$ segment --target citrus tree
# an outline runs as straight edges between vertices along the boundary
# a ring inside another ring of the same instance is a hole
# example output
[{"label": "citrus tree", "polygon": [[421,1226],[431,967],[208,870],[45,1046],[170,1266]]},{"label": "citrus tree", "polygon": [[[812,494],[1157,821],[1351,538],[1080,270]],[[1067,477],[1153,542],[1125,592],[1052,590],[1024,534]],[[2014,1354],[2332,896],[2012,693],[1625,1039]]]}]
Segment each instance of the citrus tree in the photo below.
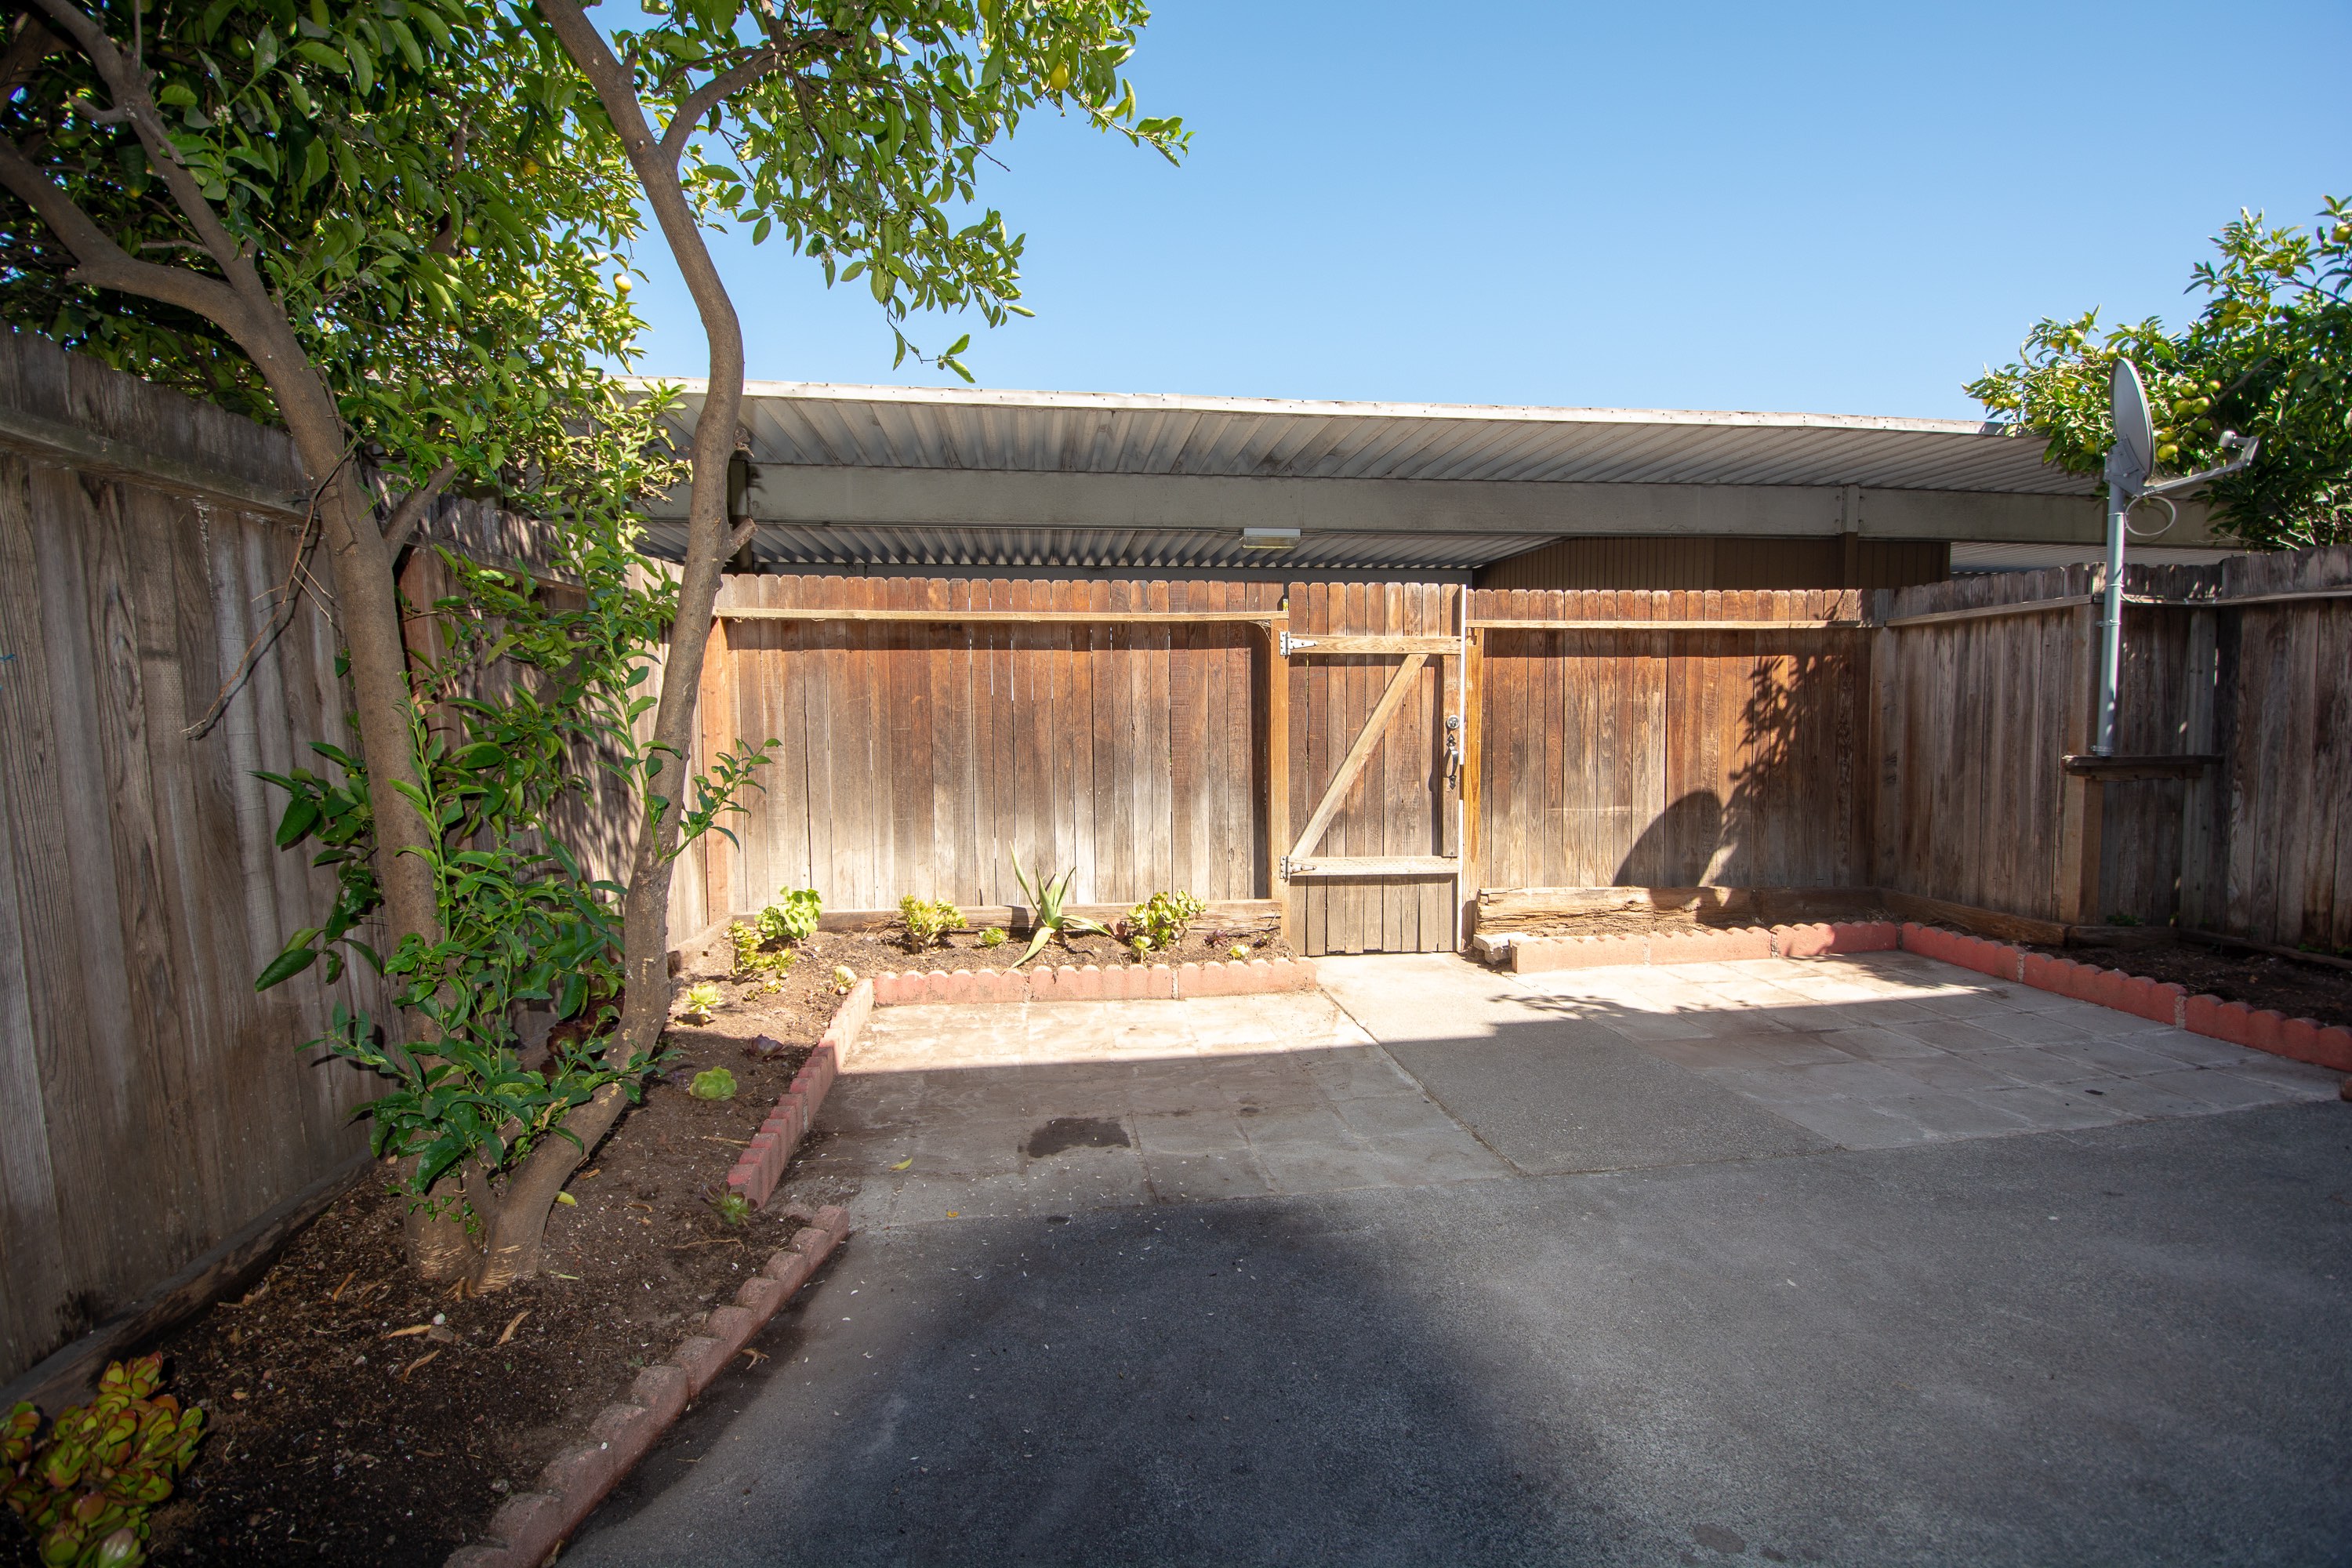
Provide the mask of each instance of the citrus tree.
[{"label": "citrus tree", "polygon": [[625,166],[564,108],[573,79],[541,31],[458,0],[385,0],[364,6],[299,6],[288,0],[130,0],[126,4],[36,0],[16,9],[0,71],[0,186],[7,190],[10,268],[0,299],[11,319],[121,365],[223,396],[286,427],[306,468],[348,653],[356,725],[367,765],[379,878],[391,939],[436,935],[427,824],[401,787],[418,784],[394,565],[434,496],[453,481],[488,481],[558,437],[565,413],[602,395],[598,357],[625,352],[636,324],[598,268],[635,223]]},{"label": "citrus tree", "polygon": [[[636,742],[653,649],[674,607],[674,584],[643,575],[630,502],[677,477],[648,444],[662,406],[625,401],[601,362],[627,357],[638,330],[612,270],[638,224],[634,180],[593,98],[577,113],[578,77],[537,16],[450,0],[381,0],[365,7],[297,6],[287,0],[94,5],[43,0],[16,11],[0,66],[0,187],[6,191],[0,313],[79,350],[286,427],[307,472],[353,694],[356,745],[321,743],[324,766],[278,776],[289,797],[278,838],[337,868],[340,895],[259,976],[263,987],[355,957],[388,971],[404,1007],[394,1020],[339,1016],[325,1044],[394,1080],[369,1110],[412,1195],[411,1253],[428,1275],[490,1275],[486,1233],[536,1238],[544,1219],[510,1214],[518,1173],[582,1100],[638,1071],[645,1057],[593,1039],[527,1073],[516,1059],[513,1010],[534,1002],[593,1022],[618,995],[619,889],[587,874],[554,826],[562,807],[602,765],[636,799],[655,775],[677,794],[675,761]],[[451,558],[461,592],[432,608],[448,640],[409,658],[395,574],[428,505],[452,483],[500,498],[556,525],[551,569],[569,584],[559,605],[529,578]]]},{"label": "citrus tree", "polygon": [[[1021,237],[979,199],[979,175],[991,150],[1034,110],[1070,113],[1174,160],[1186,143],[1180,121],[1142,117],[1122,71],[1149,14],[1136,0],[644,0],[638,26],[593,24],[580,0],[536,0],[536,7],[603,109],[662,239],[691,293],[708,340],[709,374],[692,433],[687,541],[673,635],[653,727],[653,754],[686,756],[693,731],[702,661],[723,563],[747,542],[751,525],[730,521],[728,469],[737,446],[745,371],[740,321],[706,243],[705,224],[730,221],[818,266],[829,282],[864,282],[896,332],[916,310],[971,310],[992,325],[1017,312]],[[688,818],[687,791],[654,789],[627,879],[623,1006],[615,1049],[648,1049],[666,1022],[668,868]],[[622,1087],[607,1085],[567,1122],[588,1146],[624,1108]],[[548,1143],[530,1177],[551,1200],[585,1148]],[[961,372],[969,333],[928,358]]]},{"label": "citrus tree", "polygon": [[2177,332],[2154,318],[2102,330],[2095,310],[2068,320],[2044,319],[2029,334],[2018,361],[1989,373],[1965,388],[1990,411],[2047,439],[2048,459],[2076,474],[2100,473],[2112,438],[2108,386],[2114,363],[2127,358],[2138,368],[2147,391],[2160,467],[2184,473],[2221,463],[2220,435],[2228,429],[2262,438],[2262,449],[2249,468],[2212,484],[2211,496],[2221,530],[2249,547],[2273,548],[2352,541],[2352,203],[2330,196],[2310,231],[2268,226],[2261,216],[2242,213],[2217,237],[2218,258],[2196,265],[2189,289],[2206,299],[2196,319]]}]

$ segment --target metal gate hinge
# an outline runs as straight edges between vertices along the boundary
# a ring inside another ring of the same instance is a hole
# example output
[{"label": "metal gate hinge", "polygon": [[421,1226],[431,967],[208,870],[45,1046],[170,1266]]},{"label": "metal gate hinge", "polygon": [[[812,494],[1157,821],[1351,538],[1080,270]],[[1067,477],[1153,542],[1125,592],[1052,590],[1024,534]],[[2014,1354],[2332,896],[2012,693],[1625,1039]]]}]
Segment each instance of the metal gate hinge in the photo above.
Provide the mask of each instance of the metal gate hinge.
[{"label": "metal gate hinge", "polygon": [[1280,651],[1283,657],[1288,657],[1294,648],[1307,648],[1318,646],[1315,639],[1297,637],[1286,630],[1280,632],[1279,640]]},{"label": "metal gate hinge", "polygon": [[1285,855],[1278,859],[1278,874],[1281,880],[1287,881],[1291,879],[1292,862],[1290,856]]}]

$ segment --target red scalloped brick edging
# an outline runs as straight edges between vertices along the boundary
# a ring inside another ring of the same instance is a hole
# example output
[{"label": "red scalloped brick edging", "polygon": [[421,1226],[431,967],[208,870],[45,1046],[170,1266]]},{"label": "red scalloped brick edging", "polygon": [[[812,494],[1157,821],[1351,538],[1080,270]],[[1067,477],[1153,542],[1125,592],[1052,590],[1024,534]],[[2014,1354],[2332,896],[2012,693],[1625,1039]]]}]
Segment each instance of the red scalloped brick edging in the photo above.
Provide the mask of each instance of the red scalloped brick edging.
[{"label": "red scalloped brick edging", "polygon": [[2204,994],[2190,994],[2184,987],[1911,922],[1902,927],[1902,945],[1906,951],[2078,1000],[2088,1002],[2235,1044],[2336,1070],[2352,1072],[2352,1028],[2300,1019]]},{"label": "red scalloped brick edging", "polygon": [[930,1004],[1172,999],[1305,992],[1317,988],[1317,973],[1311,960],[1282,959],[1149,965],[1066,966],[1029,970],[972,970],[885,973],[872,981],[874,1006]]},{"label": "red scalloped brick edging", "polygon": [[857,1040],[874,1006],[875,983],[861,980],[849,992],[816,1047],[772,1109],[727,1178],[728,1189],[757,1205],[764,1205],[781,1179],[794,1149],[813,1127],[818,1109]]},{"label": "red scalloped brick edging", "polygon": [[492,1517],[483,1541],[460,1548],[446,1560],[446,1568],[539,1568],[635,1466],[725,1365],[792,1297],[848,1234],[845,1209],[828,1205],[740,1288],[732,1304],[719,1306],[660,1363],[642,1371],[624,1401],[609,1405],[591,1421],[582,1441],[562,1451],[543,1468],[534,1489],[510,1497]]}]

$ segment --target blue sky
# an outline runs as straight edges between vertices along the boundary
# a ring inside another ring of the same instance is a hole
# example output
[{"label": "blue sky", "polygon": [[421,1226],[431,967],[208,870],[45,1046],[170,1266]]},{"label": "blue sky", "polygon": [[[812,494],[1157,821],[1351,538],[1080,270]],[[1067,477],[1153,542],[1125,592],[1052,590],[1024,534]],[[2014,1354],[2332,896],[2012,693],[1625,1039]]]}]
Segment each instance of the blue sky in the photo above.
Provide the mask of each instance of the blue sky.
[{"label": "blue sky", "polygon": [[[2241,205],[2304,224],[2326,191],[2352,195],[2352,4],[1875,5],[1432,5],[1170,0],[1150,26],[1131,70],[1145,112],[1181,112],[1196,137],[1183,168],[1056,120],[1029,121],[982,195],[1030,236],[1024,299],[1038,318],[976,333],[967,360],[983,385],[1071,390],[1972,416],[1961,383],[2010,355],[2033,319],[2099,305],[2107,317],[2187,314],[2187,271]],[[829,293],[808,263],[732,235],[715,242],[744,322],[753,378],[919,384],[953,380],[911,364],[892,371],[890,335],[861,282]],[[655,243],[642,247],[648,374],[700,375],[706,352],[690,305]],[[978,322],[917,320],[909,336],[935,347]]]}]

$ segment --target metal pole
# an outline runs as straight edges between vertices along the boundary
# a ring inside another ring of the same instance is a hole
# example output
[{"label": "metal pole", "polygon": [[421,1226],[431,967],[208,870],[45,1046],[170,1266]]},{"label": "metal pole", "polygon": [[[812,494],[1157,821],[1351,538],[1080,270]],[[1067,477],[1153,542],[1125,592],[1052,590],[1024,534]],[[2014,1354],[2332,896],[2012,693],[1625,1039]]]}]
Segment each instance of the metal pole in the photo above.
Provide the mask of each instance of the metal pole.
[{"label": "metal pole", "polygon": [[2129,504],[2123,485],[2111,483],[2108,491],[2106,571],[2100,629],[2099,684],[2095,716],[2093,752],[2100,756],[2113,756],[2120,668],[2124,571],[2126,542],[2126,518]]}]

